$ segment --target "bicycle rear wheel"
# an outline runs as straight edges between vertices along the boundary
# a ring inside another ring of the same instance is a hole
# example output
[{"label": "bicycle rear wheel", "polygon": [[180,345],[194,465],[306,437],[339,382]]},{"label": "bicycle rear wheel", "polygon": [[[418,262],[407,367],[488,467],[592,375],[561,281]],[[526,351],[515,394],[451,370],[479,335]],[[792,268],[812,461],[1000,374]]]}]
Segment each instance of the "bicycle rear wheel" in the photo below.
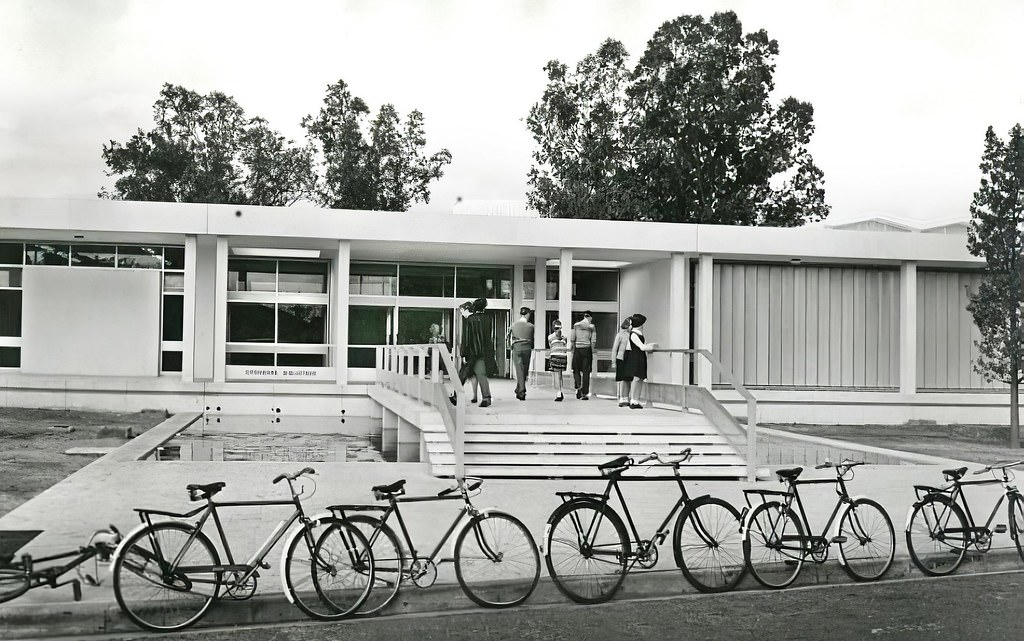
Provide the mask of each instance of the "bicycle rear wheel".
[{"label": "bicycle rear wheel", "polygon": [[744,553],[748,569],[756,580],[765,587],[776,589],[786,587],[793,583],[802,568],[804,560],[805,537],[802,525],[794,511],[778,502],[770,502],[757,506],[749,516],[744,539]]},{"label": "bicycle rear wheel", "polygon": [[474,518],[463,528],[456,540],[454,555],[456,576],[463,590],[470,599],[482,607],[501,608],[513,607],[525,601],[532,593],[539,581],[540,559],[533,537],[523,523],[511,515],[496,511],[492,511]]},{"label": "bicycle rear wheel", "polygon": [[366,515],[353,515],[346,518],[366,537],[372,553],[374,564],[373,579],[370,594],[355,614],[362,615],[374,614],[385,608],[395,597],[399,590],[403,576],[404,556],[398,539],[391,527],[374,517]]},{"label": "bicycle rear wheel", "polygon": [[630,551],[630,546],[623,523],[614,511],[604,504],[588,501],[566,503],[556,509],[548,520],[545,551],[545,559],[548,571],[556,586],[564,595],[578,603],[593,604],[607,601],[613,597],[625,578]]},{"label": "bicycle rear wheel", "polygon": [[29,575],[23,569],[7,568],[0,568],[0,603],[11,600],[20,596],[29,590],[30,584]]},{"label": "bicycle rear wheel", "polygon": [[965,557],[967,547],[971,539],[967,526],[966,519],[960,507],[943,494],[932,494],[924,498],[914,507],[909,520],[906,532],[907,545],[911,559],[923,574],[931,576],[947,575],[955,571]]},{"label": "bicycle rear wheel", "polygon": [[678,518],[674,529],[673,544],[677,562],[687,580],[699,591],[711,593],[728,591],[734,588],[746,572],[739,512],[729,502],[713,497],[703,497],[687,505]]},{"label": "bicycle rear wheel", "polygon": [[214,572],[211,568],[220,564],[219,555],[208,537],[202,532],[196,532],[191,524],[178,522],[155,523],[142,529],[121,544],[121,551],[113,566],[113,587],[116,600],[126,616],[143,629],[156,632],[180,630],[193,624],[204,615],[218,594],[221,582],[221,572]]},{"label": "bicycle rear wheel", "polygon": [[1024,527],[1024,497],[1018,494],[1013,494],[1010,498],[1008,507],[1009,515],[1009,525],[1011,537],[1014,541],[1019,555],[1024,560]]},{"label": "bicycle rear wheel", "polygon": [[374,580],[374,561],[369,544],[358,528],[347,521],[336,521],[322,533],[316,544],[310,568],[314,587],[322,602],[331,606],[336,611],[329,615],[317,615],[319,619],[334,620],[354,614],[368,597]]},{"label": "bicycle rear wheel", "polygon": [[871,499],[859,499],[854,501],[845,512],[839,524],[839,535],[846,538],[839,545],[839,556],[844,569],[850,577],[857,581],[867,581],[876,580],[883,576],[892,564],[895,547],[895,534],[891,521],[883,507]]}]

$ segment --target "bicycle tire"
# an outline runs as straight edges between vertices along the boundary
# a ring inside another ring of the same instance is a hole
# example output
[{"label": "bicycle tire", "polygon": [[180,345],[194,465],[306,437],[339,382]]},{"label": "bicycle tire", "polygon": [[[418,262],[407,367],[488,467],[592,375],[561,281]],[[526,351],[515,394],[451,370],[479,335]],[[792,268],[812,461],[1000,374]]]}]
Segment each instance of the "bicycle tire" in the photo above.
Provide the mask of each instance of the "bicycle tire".
[{"label": "bicycle tire", "polygon": [[379,519],[368,515],[351,515],[346,520],[359,529],[367,540],[373,556],[374,568],[374,576],[370,592],[363,604],[358,608],[356,615],[368,616],[379,612],[389,605],[398,594],[403,577],[404,557],[400,543],[393,529]]},{"label": "bicycle tire", "polygon": [[673,546],[677,563],[686,579],[699,591],[707,593],[717,593],[731,591],[736,586],[746,573],[740,512],[726,501],[713,497],[702,497],[688,504],[677,519],[673,536]]},{"label": "bicycle tire", "polygon": [[0,603],[6,602],[14,599],[20,596],[29,590],[31,585],[29,575],[23,569],[13,568],[0,568]]},{"label": "bicycle tire", "polygon": [[[302,535],[294,537],[289,545],[285,566],[285,581],[297,607],[311,618],[327,621],[334,621],[353,615],[368,596],[373,579],[373,560],[367,540],[353,525],[335,518],[324,518],[307,525]],[[314,529],[326,525],[314,538]],[[315,541],[311,550],[308,543],[311,539]]]},{"label": "bicycle tire", "polygon": [[[546,530],[545,561],[550,576],[560,592],[577,603],[592,604],[606,602],[614,596],[624,580],[630,555],[630,544],[622,521],[611,507],[595,501],[571,501],[557,508],[549,518]],[[592,551],[596,548],[600,553],[596,560]]]},{"label": "bicycle tire", "polygon": [[1008,506],[1009,518],[1008,516],[1010,534],[1014,542],[1020,558],[1024,560],[1024,525],[1024,497],[1015,493],[1011,495]]},{"label": "bicycle tire", "polygon": [[527,600],[538,584],[540,572],[540,558],[534,539],[524,524],[518,518],[503,512],[491,511],[474,517],[463,527],[456,540],[454,551],[454,560],[456,577],[465,594],[476,604],[489,608],[509,608],[520,604]]},{"label": "bicycle tire", "polygon": [[955,571],[963,561],[971,538],[968,533],[966,517],[960,507],[943,494],[930,494],[915,505],[911,512],[906,531],[907,546],[912,561],[923,574],[930,576],[940,576],[947,575]]},{"label": "bicycle tire", "polygon": [[878,580],[888,571],[893,561],[895,549],[895,534],[891,520],[882,506],[871,499],[856,499],[848,506],[840,520],[838,534],[845,537],[845,541],[837,543],[841,564],[848,575],[856,581],[871,581]]},{"label": "bicycle tire", "polygon": [[[802,524],[792,509],[778,502],[770,502],[757,506],[748,516],[744,538],[744,556],[748,569],[757,582],[766,587],[774,589],[785,588],[793,583],[801,571],[805,557],[804,533]],[[800,544],[800,550],[781,549],[782,539],[796,537]]]},{"label": "bicycle tire", "polygon": [[[148,631],[161,632],[179,630],[189,627],[204,616],[218,595],[222,580],[221,573],[212,571],[176,572],[169,574],[166,565],[177,558],[181,567],[207,567],[220,565],[219,555],[209,538],[202,531],[196,532],[192,524],[172,521],[153,524],[138,531],[123,543],[112,570],[114,594],[119,605],[127,617],[140,627]],[[213,588],[199,591],[195,587]]]}]

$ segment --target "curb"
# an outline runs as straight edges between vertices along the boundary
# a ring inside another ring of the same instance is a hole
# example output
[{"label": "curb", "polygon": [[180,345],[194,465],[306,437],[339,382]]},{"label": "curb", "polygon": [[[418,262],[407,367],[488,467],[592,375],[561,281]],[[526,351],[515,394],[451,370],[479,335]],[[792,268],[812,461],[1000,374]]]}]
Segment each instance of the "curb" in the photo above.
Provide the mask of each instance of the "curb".
[{"label": "curb", "polygon": [[[7,605],[0,607],[0,639],[63,637],[140,631],[121,611],[115,602],[44,603],[25,605]],[[268,594],[233,603],[222,601],[214,605],[195,628],[199,629],[245,625],[311,621],[280,594]],[[440,584],[429,588],[404,587],[383,616],[448,612],[480,609],[464,595],[458,584]],[[631,571],[613,601],[664,597],[699,593],[675,570]],[[954,576],[1020,570],[1024,567],[1015,549],[1002,548],[967,556]],[[792,587],[854,583],[837,562],[831,560],[820,565],[806,562],[798,579]],[[549,578],[542,574],[540,582],[527,603],[533,605],[571,604],[557,589]],[[923,577],[908,557],[897,557],[882,581]],[[737,591],[765,590],[748,574],[737,587]]]}]

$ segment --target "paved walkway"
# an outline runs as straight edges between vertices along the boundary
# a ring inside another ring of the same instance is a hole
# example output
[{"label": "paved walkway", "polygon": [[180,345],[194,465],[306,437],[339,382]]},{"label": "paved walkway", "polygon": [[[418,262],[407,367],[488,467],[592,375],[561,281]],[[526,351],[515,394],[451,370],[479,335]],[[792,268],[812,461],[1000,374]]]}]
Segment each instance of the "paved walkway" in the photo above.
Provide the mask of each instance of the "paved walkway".
[{"label": "paved walkway", "polygon": [[[81,470],[0,519],[0,530],[38,529],[45,532],[23,550],[37,556],[72,549],[84,543],[92,531],[113,522],[125,533],[139,523],[133,507],[148,507],[183,512],[196,505],[187,501],[185,484],[225,481],[228,487],[217,496],[223,500],[287,499],[287,487],[271,483],[277,473],[298,471],[304,464],[259,462],[159,462],[134,459],[189,420],[180,414]],[[405,478],[409,495],[429,494],[449,486],[451,481],[430,477],[425,463],[316,463],[315,493],[304,502],[309,513],[317,513],[329,504],[371,502],[370,486]],[[55,613],[64,613],[65,618],[91,603],[105,613],[96,625],[105,626],[116,607],[107,571],[103,572],[108,581],[98,588],[83,587],[85,604],[71,604],[71,588],[34,590],[15,601],[0,606],[0,638],[18,630],[14,636],[49,630]],[[602,491],[604,482],[597,480],[487,480],[475,505],[499,507],[522,518],[540,543],[548,514],[559,504],[555,490]],[[896,529],[897,557],[907,557],[902,530],[916,483],[939,484],[943,464],[913,465],[872,465],[859,468],[850,486],[852,493],[875,498],[887,509]],[[236,557],[247,558],[290,510],[284,507],[261,508],[237,508],[229,512],[226,526]],[[623,487],[642,535],[653,531],[678,496],[673,481],[626,482]],[[449,525],[448,512],[454,517],[458,502],[403,505],[403,511],[415,541],[428,553]],[[832,484],[801,489],[813,528],[821,529],[835,502]],[[708,493],[743,506],[743,490],[753,485],[738,481],[689,482],[690,495]],[[278,564],[281,550],[275,549],[268,558],[272,567],[262,575],[259,595],[279,595]],[[664,573],[671,581],[650,589],[678,591],[684,582],[674,573]],[[998,495],[999,486],[971,490],[984,504]],[[402,607],[415,609],[415,600],[430,592],[409,588]],[[665,547],[658,569],[672,569],[672,556]],[[1008,535],[997,535],[995,547],[1013,547]],[[782,489],[774,479],[757,483],[758,487]],[[443,571],[438,579],[441,584],[455,581],[450,571]],[[610,400],[593,399],[591,405],[606,403],[610,412],[616,409]],[[831,470],[805,472],[806,477],[828,476]],[[644,580],[635,575],[626,581],[627,588]],[[436,587],[438,598],[452,594]]]}]

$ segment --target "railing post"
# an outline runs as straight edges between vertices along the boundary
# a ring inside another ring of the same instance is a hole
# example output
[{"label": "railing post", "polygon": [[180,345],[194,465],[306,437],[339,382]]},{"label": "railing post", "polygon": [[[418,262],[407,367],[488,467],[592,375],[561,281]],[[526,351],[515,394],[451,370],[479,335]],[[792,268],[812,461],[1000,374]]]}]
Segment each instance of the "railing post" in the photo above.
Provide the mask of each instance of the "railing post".
[{"label": "railing post", "polygon": [[747,399],[747,481],[753,483],[756,479],[756,471],[757,467],[756,454],[756,441],[757,415],[756,402],[752,399]]}]

